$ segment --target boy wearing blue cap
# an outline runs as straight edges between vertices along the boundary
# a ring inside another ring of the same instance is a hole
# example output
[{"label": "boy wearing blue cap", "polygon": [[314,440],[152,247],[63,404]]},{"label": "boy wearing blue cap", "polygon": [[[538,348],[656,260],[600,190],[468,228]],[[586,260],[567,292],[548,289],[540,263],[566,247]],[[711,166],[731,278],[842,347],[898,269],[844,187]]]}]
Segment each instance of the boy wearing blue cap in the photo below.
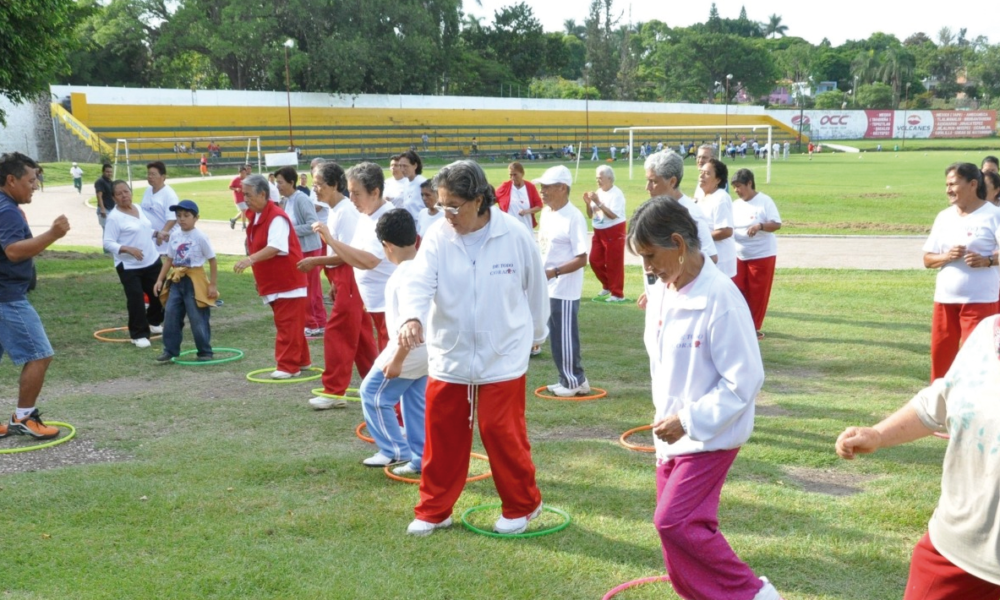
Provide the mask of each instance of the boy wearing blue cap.
[{"label": "boy wearing blue cap", "polygon": [[[206,235],[194,227],[200,215],[197,204],[190,200],[184,200],[168,208],[176,214],[179,230],[171,234],[168,244],[168,253],[163,258],[163,265],[153,291],[159,295],[165,307],[165,318],[163,324],[163,353],[155,359],[160,363],[166,363],[180,354],[185,314],[188,318],[197,350],[197,361],[208,361],[213,359],[210,326],[210,309],[218,298],[217,283],[217,263],[214,251]],[[204,265],[207,261],[210,268],[209,275],[205,274]]]}]

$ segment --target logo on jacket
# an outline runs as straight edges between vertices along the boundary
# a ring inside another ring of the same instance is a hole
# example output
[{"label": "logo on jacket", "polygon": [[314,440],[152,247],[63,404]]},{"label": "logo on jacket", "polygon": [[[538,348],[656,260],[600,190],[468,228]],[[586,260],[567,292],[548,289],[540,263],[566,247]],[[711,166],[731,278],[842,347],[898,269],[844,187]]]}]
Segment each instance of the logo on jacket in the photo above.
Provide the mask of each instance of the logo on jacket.
[{"label": "logo on jacket", "polygon": [[508,275],[516,273],[515,265],[512,263],[497,263],[492,265],[489,275]]}]

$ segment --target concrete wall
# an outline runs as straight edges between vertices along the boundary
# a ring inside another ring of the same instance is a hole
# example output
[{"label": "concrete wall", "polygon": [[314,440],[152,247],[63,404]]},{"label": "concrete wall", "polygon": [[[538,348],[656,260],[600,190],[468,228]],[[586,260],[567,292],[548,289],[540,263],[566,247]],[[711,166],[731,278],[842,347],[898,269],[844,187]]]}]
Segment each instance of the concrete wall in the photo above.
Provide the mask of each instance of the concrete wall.
[{"label": "concrete wall", "polygon": [[55,142],[52,130],[49,104],[47,100],[20,104],[15,104],[5,97],[0,95],[0,107],[6,114],[7,125],[0,128],[0,152],[21,152],[38,160],[48,162],[56,160]]}]

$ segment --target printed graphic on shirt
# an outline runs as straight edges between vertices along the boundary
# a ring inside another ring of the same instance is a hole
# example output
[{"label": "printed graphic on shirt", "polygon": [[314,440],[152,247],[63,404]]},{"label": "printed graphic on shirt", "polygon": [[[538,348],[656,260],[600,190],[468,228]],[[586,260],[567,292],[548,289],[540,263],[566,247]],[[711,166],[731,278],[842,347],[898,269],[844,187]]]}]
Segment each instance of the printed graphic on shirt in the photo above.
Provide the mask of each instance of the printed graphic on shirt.
[{"label": "printed graphic on shirt", "polygon": [[192,242],[188,241],[178,245],[176,249],[176,255],[173,261],[173,265],[180,267],[191,267],[191,258],[190,254],[192,247]]}]

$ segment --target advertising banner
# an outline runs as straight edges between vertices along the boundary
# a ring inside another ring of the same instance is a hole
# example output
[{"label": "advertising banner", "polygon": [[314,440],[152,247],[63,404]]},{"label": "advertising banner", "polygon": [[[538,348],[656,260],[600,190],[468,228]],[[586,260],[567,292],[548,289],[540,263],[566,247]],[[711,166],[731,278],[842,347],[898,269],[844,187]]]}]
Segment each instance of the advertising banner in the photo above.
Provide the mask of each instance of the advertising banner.
[{"label": "advertising banner", "polygon": [[801,114],[793,111],[768,111],[769,115],[815,141],[845,139],[934,138],[953,138],[986,137],[993,135],[996,129],[996,110],[968,111],[884,110],[807,110]]}]

